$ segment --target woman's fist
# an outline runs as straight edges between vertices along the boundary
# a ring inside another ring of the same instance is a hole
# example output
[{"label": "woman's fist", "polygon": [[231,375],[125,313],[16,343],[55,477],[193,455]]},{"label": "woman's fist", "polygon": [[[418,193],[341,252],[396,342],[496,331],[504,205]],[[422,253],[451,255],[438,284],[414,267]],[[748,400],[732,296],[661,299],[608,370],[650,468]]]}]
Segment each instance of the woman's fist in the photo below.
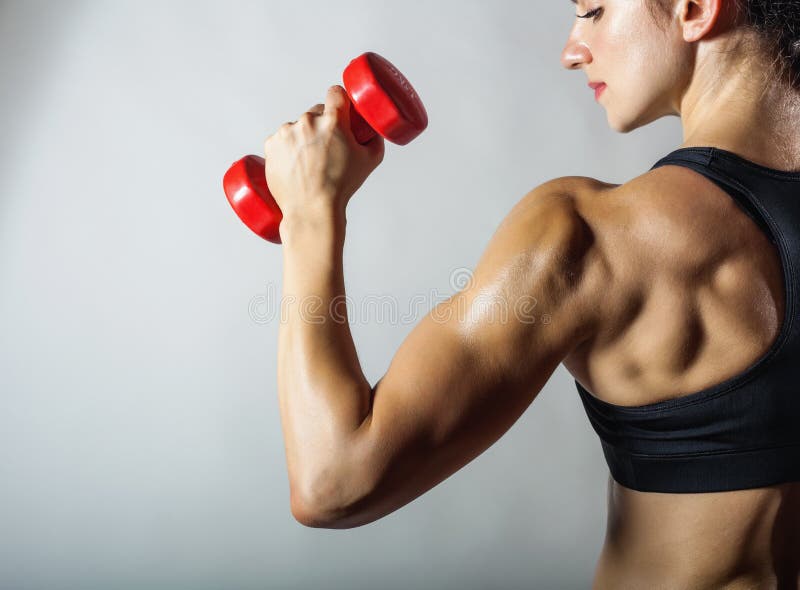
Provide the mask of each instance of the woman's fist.
[{"label": "woman's fist", "polygon": [[324,104],[317,104],[301,115],[297,121],[282,125],[276,133],[267,138],[264,144],[265,172],[268,187],[284,216],[302,215],[305,209],[318,211],[320,207],[342,212],[351,197],[383,159],[385,147],[383,137],[377,134],[367,143],[363,145],[357,142],[350,128],[350,100],[342,86],[334,85],[329,88]]}]

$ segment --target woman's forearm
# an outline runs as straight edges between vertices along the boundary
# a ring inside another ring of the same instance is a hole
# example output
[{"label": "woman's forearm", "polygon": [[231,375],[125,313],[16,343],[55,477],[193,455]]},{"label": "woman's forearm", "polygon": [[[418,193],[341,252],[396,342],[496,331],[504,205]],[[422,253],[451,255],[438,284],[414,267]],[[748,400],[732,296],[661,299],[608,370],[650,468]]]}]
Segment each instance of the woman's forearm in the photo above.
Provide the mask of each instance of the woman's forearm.
[{"label": "woman's forearm", "polygon": [[344,211],[321,210],[317,215],[305,212],[301,218],[284,217],[281,227],[284,266],[278,353],[278,395],[290,482],[293,492],[306,502],[336,504],[352,491],[340,488],[348,484],[337,479],[349,456],[348,441],[369,413],[371,388],[362,371],[350,330],[346,311],[343,269],[343,247],[346,221]]}]

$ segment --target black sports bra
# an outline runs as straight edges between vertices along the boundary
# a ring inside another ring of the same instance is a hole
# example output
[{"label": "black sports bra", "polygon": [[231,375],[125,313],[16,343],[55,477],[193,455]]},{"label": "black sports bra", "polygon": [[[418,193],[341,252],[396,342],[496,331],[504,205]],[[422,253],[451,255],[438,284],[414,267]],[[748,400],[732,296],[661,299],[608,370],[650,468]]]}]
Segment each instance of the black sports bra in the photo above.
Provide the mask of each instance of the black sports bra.
[{"label": "black sports bra", "polygon": [[641,491],[680,493],[725,491],[758,487],[800,480],[800,329],[798,297],[800,293],[800,278],[795,267],[800,259],[800,172],[779,171],[757,164],[723,149],[711,147],[689,147],[675,150],[655,163],[650,170],[665,165],[679,165],[693,169],[716,183],[762,228],[779,250],[785,285],[785,314],[778,336],[767,352],[744,371],[711,387],[677,398],[640,406],[621,406],[608,403],[595,397],[576,380],[576,386],[592,427],[599,436],[603,452],[613,478],[624,486]]}]

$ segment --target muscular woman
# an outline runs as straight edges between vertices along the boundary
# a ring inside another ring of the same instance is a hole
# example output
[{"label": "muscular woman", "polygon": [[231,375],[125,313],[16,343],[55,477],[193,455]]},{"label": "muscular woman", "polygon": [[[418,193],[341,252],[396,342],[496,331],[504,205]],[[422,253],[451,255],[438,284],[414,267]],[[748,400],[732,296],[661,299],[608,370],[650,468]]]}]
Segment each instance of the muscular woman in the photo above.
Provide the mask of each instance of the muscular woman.
[{"label": "muscular woman", "polygon": [[614,130],[625,133],[665,116],[680,116],[685,141],[643,174],[620,186],[578,176],[552,179],[523,196],[497,228],[466,286],[427,314],[402,343],[384,376],[373,386],[363,376],[347,321],[342,261],[347,202],[384,156],[382,138],[359,146],[349,132],[347,98],[341,86],[330,87],[325,101],[266,140],[267,182],[284,215],[280,229],[284,255],[283,312],[279,335],[278,391],[294,517],[309,527],[350,528],[371,522],[399,509],[451,475],[496,442],[528,408],[559,363],[569,369],[609,466],[608,527],[592,586],[597,589],[797,589],[800,585],[800,178],[800,3],[763,0],[574,0],[578,14],[561,57],[565,69],[583,70]]}]

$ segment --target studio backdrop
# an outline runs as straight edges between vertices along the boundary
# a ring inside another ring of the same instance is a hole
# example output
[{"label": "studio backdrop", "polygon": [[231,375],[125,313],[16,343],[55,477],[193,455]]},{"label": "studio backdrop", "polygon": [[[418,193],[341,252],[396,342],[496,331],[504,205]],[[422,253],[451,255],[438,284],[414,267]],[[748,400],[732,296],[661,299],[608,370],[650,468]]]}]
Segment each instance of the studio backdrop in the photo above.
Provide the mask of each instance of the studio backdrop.
[{"label": "studio backdrop", "polygon": [[401,341],[433,306],[453,293],[476,263],[500,221],[531,188],[558,176],[591,176],[617,184],[640,174],[681,141],[679,119],[663,120],[631,134],[614,133],[581,72],[566,71],[559,60],[576,12],[572,3],[456,0],[427,3],[362,0],[137,2],[0,2],[0,576],[0,587],[11,590],[132,590],[588,588],[604,536],[608,469],[567,370],[560,366],[533,404],[504,437],[460,471],[400,510],[363,527],[341,530],[305,528],[292,517],[276,383],[282,248],[257,237],[236,217],[222,190],[222,175],[239,156],[263,153],[264,139],[323,99],[351,59],[368,50],[389,58],[412,82],[427,109],[429,127],[407,147],[387,143],[385,159],[348,204],[344,264],[351,328],[365,374],[373,385],[385,372]]}]

